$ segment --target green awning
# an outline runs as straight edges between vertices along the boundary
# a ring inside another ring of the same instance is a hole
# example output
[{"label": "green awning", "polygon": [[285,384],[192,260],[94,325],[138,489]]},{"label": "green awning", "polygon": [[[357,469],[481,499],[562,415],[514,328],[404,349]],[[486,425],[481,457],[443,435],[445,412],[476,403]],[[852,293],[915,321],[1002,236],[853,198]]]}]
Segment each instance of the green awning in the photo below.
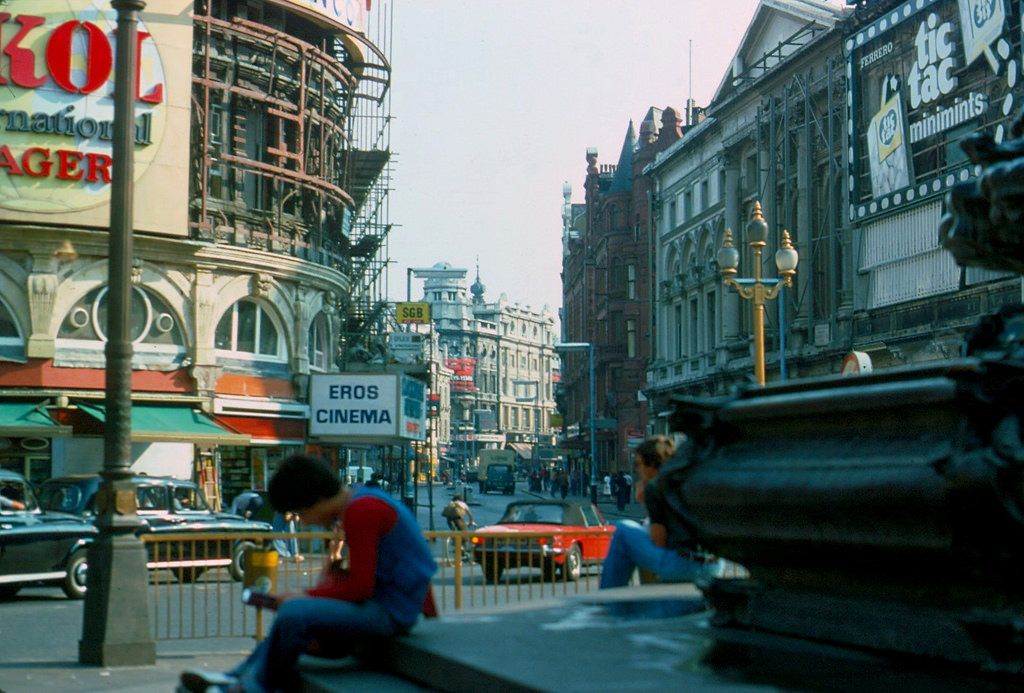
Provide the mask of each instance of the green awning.
[{"label": "green awning", "polygon": [[54,421],[38,403],[28,402],[2,402],[0,406],[0,436],[9,437],[63,437],[72,435],[72,430],[70,426],[63,426]]},{"label": "green awning", "polygon": [[[202,411],[185,406],[164,406],[131,404],[131,434],[130,438],[132,442],[191,442],[197,444],[248,444],[251,439],[250,435],[237,433],[220,425]],[[80,404],[79,409],[101,422],[105,423],[105,405]]]}]

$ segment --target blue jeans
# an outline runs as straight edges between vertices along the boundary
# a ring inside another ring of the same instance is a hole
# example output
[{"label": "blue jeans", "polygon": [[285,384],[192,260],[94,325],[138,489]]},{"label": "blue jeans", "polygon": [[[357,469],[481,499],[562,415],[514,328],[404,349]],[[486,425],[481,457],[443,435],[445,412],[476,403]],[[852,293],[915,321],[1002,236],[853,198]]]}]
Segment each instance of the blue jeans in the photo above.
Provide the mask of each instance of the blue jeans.
[{"label": "blue jeans", "polygon": [[[299,554],[298,541],[296,538],[283,538],[274,540],[274,547],[280,557],[285,558],[293,557]],[[275,532],[286,532],[293,533],[297,530],[294,519],[286,521],[282,513],[275,513],[273,520],[273,528]]]},{"label": "blue jeans", "polygon": [[601,589],[628,585],[636,568],[643,568],[655,574],[665,582],[683,582],[717,574],[718,568],[716,563],[706,564],[696,562],[684,557],[672,550],[656,546],[652,540],[646,527],[633,520],[620,520],[616,525],[616,529],[603,565],[600,581]]},{"label": "blue jeans", "polygon": [[398,625],[378,602],[371,600],[359,604],[326,598],[300,597],[291,599],[282,604],[268,636],[260,642],[250,656],[229,673],[239,678],[246,693],[264,693],[299,690],[295,664],[301,654],[318,654],[331,657],[340,657],[350,654],[354,645],[365,640],[392,636],[405,630]]}]

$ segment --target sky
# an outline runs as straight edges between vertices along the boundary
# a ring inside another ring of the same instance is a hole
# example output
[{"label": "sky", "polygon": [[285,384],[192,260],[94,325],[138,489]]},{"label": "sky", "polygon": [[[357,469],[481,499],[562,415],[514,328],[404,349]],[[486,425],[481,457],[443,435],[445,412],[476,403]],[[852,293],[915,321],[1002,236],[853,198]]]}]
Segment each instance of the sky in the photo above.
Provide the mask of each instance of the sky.
[{"label": "sky", "polygon": [[[563,183],[571,184],[574,203],[582,203],[587,147],[597,147],[600,164],[616,164],[631,119],[637,128],[650,107],[683,109],[690,95],[699,107],[708,104],[726,72],[760,0],[446,0],[394,0],[392,58],[391,144],[394,160],[390,206],[390,260],[388,298],[406,301],[407,267],[430,267],[441,261],[469,270],[468,283],[474,282],[477,265],[490,303],[505,294],[509,301],[540,311],[547,305],[556,317],[561,304],[561,217]],[[411,299],[423,297],[422,280],[412,280]]]}]

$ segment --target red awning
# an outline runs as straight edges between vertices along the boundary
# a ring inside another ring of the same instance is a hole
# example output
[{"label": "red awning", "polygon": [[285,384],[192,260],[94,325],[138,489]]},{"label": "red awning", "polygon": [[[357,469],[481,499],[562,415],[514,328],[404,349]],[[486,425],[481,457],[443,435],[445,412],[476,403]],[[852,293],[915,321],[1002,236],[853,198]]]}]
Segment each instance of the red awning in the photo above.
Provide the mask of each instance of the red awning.
[{"label": "red awning", "polygon": [[290,417],[270,417],[238,416],[217,414],[216,419],[233,430],[250,435],[252,444],[285,444],[304,445],[306,441],[307,419]]}]

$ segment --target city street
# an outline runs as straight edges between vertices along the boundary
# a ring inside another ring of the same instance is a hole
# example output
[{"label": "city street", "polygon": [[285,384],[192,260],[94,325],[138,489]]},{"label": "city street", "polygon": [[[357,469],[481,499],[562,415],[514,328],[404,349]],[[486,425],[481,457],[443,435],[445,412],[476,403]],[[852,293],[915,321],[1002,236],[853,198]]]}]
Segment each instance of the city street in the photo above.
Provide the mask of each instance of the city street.
[{"label": "city street", "polygon": [[[59,588],[25,588],[12,600],[0,603],[0,638],[5,643],[0,659],[0,693],[15,693],[24,689],[27,671],[78,662],[78,642],[81,637],[83,602],[67,600]],[[249,631],[254,623],[253,610],[240,604],[240,585],[230,580],[225,571],[217,570],[205,575],[194,585],[181,585],[164,574],[160,577],[161,614],[171,614],[176,628],[187,634],[194,627],[202,629],[212,624],[244,621]],[[463,609],[492,608],[550,597],[564,589],[562,584],[540,583],[539,572],[536,579],[524,579],[512,585],[485,588],[480,570],[463,564]],[[201,639],[166,639],[161,637],[157,646],[160,658],[202,655],[221,656],[228,661],[234,660],[253,646],[252,637],[220,637]],[[480,494],[474,488],[469,495],[474,518],[480,526],[497,522],[507,504],[513,500],[535,497],[522,491],[526,484],[519,482],[516,495]],[[435,593],[444,613],[453,609],[455,571],[452,565],[442,565],[435,581]],[[308,566],[289,564],[283,569],[282,578],[289,590],[312,578],[313,564]],[[435,484],[433,513],[435,531],[447,531],[447,526],[439,511],[454,493],[451,488]],[[429,531],[428,487],[420,485],[417,518],[425,531]],[[577,587],[569,583],[567,590],[584,589],[585,580]],[[434,553],[440,557],[440,542],[434,542]],[[589,589],[597,589],[592,576]],[[158,627],[167,626],[162,620]]]}]

